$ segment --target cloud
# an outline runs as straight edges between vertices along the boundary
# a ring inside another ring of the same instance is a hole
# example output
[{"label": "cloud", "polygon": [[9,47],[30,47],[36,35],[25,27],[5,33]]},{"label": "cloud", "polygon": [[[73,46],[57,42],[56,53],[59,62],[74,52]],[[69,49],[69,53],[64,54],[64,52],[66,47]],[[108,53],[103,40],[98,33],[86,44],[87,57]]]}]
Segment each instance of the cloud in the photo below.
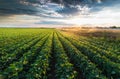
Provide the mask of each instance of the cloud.
[{"label": "cloud", "polygon": [[42,22],[38,22],[34,24],[38,24],[51,25],[71,25],[73,24],[69,24],[61,21],[40,21]]},{"label": "cloud", "polygon": [[29,15],[42,17],[49,18],[60,18],[64,17],[55,10],[59,10],[62,9],[62,6],[58,4],[54,3],[49,3],[49,2],[45,4],[43,4],[42,0],[13,0],[9,1],[7,0],[4,0],[0,1],[0,16],[4,16],[19,15]]},{"label": "cloud", "polygon": [[37,12],[37,11],[35,7],[36,6],[32,4],[34,4],[34,0],[31,4],[31,2],[25,2],[25,0],[9,0],[11,1],[5,0],[0,0],[0,14],[3,15],[7,16],[16,14],[20,15],[21,14],[31,14],[29,15],[34,14]]},{"label": "cloud", "polygon": [[[96,20],[99,20],[101,16],[101,18],[106,18],[107,22],[110,21],[107,18],[111,19],[115,17],[118,18],[120,18],[115,16],[115,15],[119,15],[120,11],[120,10],[118,10],[120,6],[120,0],[0,0],[0,24],[4,24],[8,25],[11,24],[11,27],[13,23],[13,25],[30,25],[34,24],[39,25],[39,24],[48,25],[54,24],[52,25],[67,25],[71,24],[70,20],[67,19],[73,19],[73,17],[77,17],[82,19],[76,19],[79,20],[78,22],[87,23],[87,21],[92,22],[89,20],[99,16],[100,17]],[[111,13],[106,14],[104,12],[108,10],[110,10],[110,12],[112,12],[112,15],[109,14]],[[114,13],[115,11],[117,14]],[[89,19],[85,18],[88,17]],[[77,22],[78,21],[74,20],[75,21]],[[83,21],[79,21],[81,20],[83,20]],[[115,18],[114,21],[115,23]],[[11,17],[13,18],[10,18]],[[118,21],[117,22],[118,24]]]},{"label": "cloud", "polygon": [[74,15],[80,13],[82,10],[77,7],[78,6],[82,7],[86,6],[92,9],[90,10],[93,11],[98,11],[102,9],[103,7],[108,6],[112,6],[118,4],[119,4],[120,0],[9,0],[11,1],[5,0],[0,0],[0,14],[1,16],[5,15],[3,16],[16,15],[14,14],[19,15],[23,15],[25,14],[38,16],[45,17],[55,17],[57,13],[57,17],[59,14],[59,16],[70,15]]}]

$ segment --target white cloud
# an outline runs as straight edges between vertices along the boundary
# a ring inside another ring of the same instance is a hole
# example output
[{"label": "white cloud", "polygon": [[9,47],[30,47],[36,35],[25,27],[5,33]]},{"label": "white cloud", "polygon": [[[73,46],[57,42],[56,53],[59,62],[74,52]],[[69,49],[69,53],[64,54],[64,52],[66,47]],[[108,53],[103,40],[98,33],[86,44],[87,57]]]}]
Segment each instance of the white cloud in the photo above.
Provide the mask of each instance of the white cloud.
[{"label": "white cloud", "polygon": [[118,25],[119,27],[120,23],[120,10],[118,10],[118,6],[120,5],[116,5],[111,7],[106,7],[104,8],[100,11],[89,13],[89,9],[87,10],[82,10],[85,11],[87,14],[88,12],[88,15],[84,15],[84,12],[83,14],[81,13],[78,15],[74,16],[70,19],[64,22],[73,24],[78,25],[83,25],[87,24],[98,25],[109,25],[107,26],[114,25]]},{"label": "white cloud", "polygon": [[[50,25],[52,25],[52,23],[53,23],[54,27],[56,23],[56,25],[56,26],[60,24],[60,23],[64,23],[62,24],[66,26],[69,25],[83,25],[87,24],[98,25],[120,25],[120,9],[117,7],[120,7],[120,5],[119,5],[104,7],[99,11],[93,12],[95,11],[91,12],[89,11],[92,9],[86,6],[83,7],[79,6],[72,6],[70,7],[75,7],[79,9],[79,14],[73,15],[75,16],[69,15],[65,16],[57,12],[56,11],[56,10],[64,8],[64,6],[53,3],[48,3],[48,4],[41,6],[40,5],[37,9],[38,11],[35,16],[25,15],[12,15],[8,17],[0,17],[1,18],[0,21],[0,27],[3,26],[17,26],[15,27],[20,26],[18,27],[22,26],[27,27],[25,26],[29,27],[27,26],[33,27],[31,26],[35,27],[34,26],[38,27],[42,25],[43,26],[50,26],[41,22],[46,22],[51,23]],[[39,24],[34,24],[37,23]],[[51,22],[49,22],[50,20]],[[56,22],[54,23],[52,22]]]}]

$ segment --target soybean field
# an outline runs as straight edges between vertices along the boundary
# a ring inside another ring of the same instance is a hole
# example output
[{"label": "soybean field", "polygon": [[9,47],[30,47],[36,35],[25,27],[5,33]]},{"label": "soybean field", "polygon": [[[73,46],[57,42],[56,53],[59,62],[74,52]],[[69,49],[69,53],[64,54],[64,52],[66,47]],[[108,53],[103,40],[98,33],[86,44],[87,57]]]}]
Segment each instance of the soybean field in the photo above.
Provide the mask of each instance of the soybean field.
[{"label": "soybean field", "polygon": [[58,29],[50,28],[47,29],[43,28],[0,28],[0,79],[120,79],[120,39],[109,40],[109,39],[101,37],[95,37],[91,36],[89,37],[78,35],[77,34],[77,37],[75,33],[70,33],[64,32]]}]

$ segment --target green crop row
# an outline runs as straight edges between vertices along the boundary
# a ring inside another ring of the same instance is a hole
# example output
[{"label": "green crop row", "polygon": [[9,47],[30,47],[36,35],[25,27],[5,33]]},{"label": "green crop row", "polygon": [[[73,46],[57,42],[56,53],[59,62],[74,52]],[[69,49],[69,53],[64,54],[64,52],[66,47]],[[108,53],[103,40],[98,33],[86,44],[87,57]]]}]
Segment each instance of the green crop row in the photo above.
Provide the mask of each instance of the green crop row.
[{"label": "green crop row", "polygon": [[[29,39],[28,40],[29,37],[26,38],[28,39],[22,39],[21,41],[17,41],[17,45],[15,42],[13,45],[12,44],[8,44],[12,46],[10,48],[1,48],[2,51],[1,52],[0,58],[4,58],[2,57],[5,56],[11,53],[13,53],[13,51],[14,51],[18,48],[22,47],[23,45],[27,44],[35,39],[37,39],[37,36],[35,36],[33,37]],[[18,40],[17,38],[15,41]],[[24,38],[23,36],[22,38]]]},{"label": "green crop row", "polygon": [[[33,57],[36,57],[38,52],[38,49],[42,47],[42,44],[46,41],[44,40],[48,37],[45,37],[43,38],[34,46],[27,52],[23,54],[23,55],[18,61],[11,64],[10,65],[9,67],[4,70],[3,74],[6,78],[10,79],[8,78],[17,79],[21,78],[24,76],[25,72],[24,74],[24,69],[28,69],[25,67],[29,67],[30,69],[29,64],[33,59]],[[18,73],[23,72],[20,74]],[[21,75],[22,73],[23,75]]]},{"label": "green crop row", "polygon": [[32,66],[31,67],[30,70],[29,70],[27,75],[27,79],[47,79],[47,72],[49,69],[49,60],[50,62],[49,58],[51,57],[51,53],[52,41],[53,34],[52,33],[46,42],[42,47],[41,51],[37,53],[39,54],[38,55],[34,63],[30,65]]},{"label": "green crop row", "polygon": [[119,53],[120,49],[118,49],[120,46],[120,41],[118,40],[119,41],[114,41],[110,42],[105,40],[105,39],[96,38],[94,37],[95,38],[90,38],[80,37],[79,40],[84,42],[85,41],[90,43],[90,44],[99,48],[101,48],[101,50],[102,50],[113,53],[114,54],[116,54],[120,56],[120,51]]},{"label": "green crop row", "polygon": [[56,34],[54,36],[54,52],[56,60],[55,67],[56,71],[55,69],[56,77],[58,79],[75,79],[76,77],[76,71],[73,70],[73,64],[70,63],[69,59],[66,54],[62,46],[62,45],[59,40]]},{"label": "green crop row", "polygon": [[[120,57],[114,53],[113,53],[109,51],[104,50],[96,46],[99,46],[97,45],[94,44],[94,45],[87,41],[83,40],[81,41],[79,41],[79,43],[82,45],[87,46],[88,49],[91,49],[97,52],[102,56],[104,56],[114,62],[119,63],[120,63]],[[68,37],[70,38],[65,37],[68,39],[75,40],[76,40],[78,43],[78,40]]]},{"label": "green crop row", "polygon": [[88,46],[87,45],[83,45],[83,44],[77,41],[73,40],[69,38],[68,38],[73,45],[75,46],[84,54],[93,62],[98,66],[96,67],[99,67],[107,77],[112,78],[119,79],[120,77],[119,73],[120,75],[120,64],[119,63],[115,63],[106,58],[103,54],[103,56],[100,55],[100,52],[98,52],[92,49]]},{"label": "green crop row", "polygon": [[120,52],[119,46],[120,46],[119,40],[115,41],[111,41],[101,38],[93,37],[87,38],[89,37],[80,36],[76,37],[76,39],[74,35],[68,35],[58,30],[52,29],[0,29],[0,79],[120,79],[120,56],[119,52]]},{"label": "green crop row", "polygon": [[106,77],[102,75],[101,71],[97,68],[95,67],[97,66],[90,61],[89,60],[87,57],[88,56],[83,55],[77,48],[74,47],[76,46],[74,46],[67,40],[62,36],[59,35],[61,34],[58,34],[59,38],[60,39],[62,43],[70,58],[73,63],[76,67],[77,69],[78,67],[79,71],[81,71],[83,76],[87,79],[108,79]]},{"label": "green crop row", "polygon": [[0,69],[2,70],[8,66],[10,65],[8,64],[10,64],[14,61],[15,61],[20,58],[23,54],[23,53],[27,51],[41,39],[44,35],[40,35],[42,36],[38,38],[33,40],[34,41],[30,41],[28,44],[26,44],[21,47],[17,49],[12,53],[6,55],[2,57],[1,56],[0,65]]}]

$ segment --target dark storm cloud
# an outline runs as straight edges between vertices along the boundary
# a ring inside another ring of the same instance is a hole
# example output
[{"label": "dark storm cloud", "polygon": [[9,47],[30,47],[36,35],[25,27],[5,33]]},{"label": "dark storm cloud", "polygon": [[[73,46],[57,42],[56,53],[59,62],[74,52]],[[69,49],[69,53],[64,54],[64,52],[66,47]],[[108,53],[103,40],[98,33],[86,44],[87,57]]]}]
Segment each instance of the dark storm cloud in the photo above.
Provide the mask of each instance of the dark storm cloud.
[{"label": "dark storm cloud", "polygon": [[76,14],[81,10],[77,9],[79,8],[73,7],[66,6],[66,7],[62,9],[57,11],[59,13],[65,15],[65,14],[69,15],[73,14],[72,15]]},{"label": "dark storm cloud", "polygon": [[92,5],[89,5],[91,9],[91,12],[95,12],[100,11],[104,8],[106,7],[110,7],[118,5],[120,5],[119,2],[120,4],[120,0],[100,0],[101,2],[99,4],[99,2]]},{"label": "dark storm cloud", "polygon": [[77,5],[75,4],[79,5],[78,4],[84,5],[88,4],[86,5],[93,5],[97,4],[101,2],[102,5],[111,5],[115,3],[116,3],[120,4],[117,2],[120,2],[120,0],[50,0],[53,2],[66,5]]},{"label": "dark storm cloud", "polygon": [[32,2],[31,0],[28,2],[27,2],[24,0],[0,0],[0,14],[2,15],[6,15],[19,14],[33,14],[37,12],[37,11],[34,5],[32,5],[36,2],[34,1]]},{"label": "dark storm cloud", "polygon": [[[117,5],[115,4],[119,4],[120,0],[0,0],[0,16],[14,15],[15,14],[19,15],[22,14],[20,15],[24,14],[33,15],[49,17],[45,15],[50,15],[52,18],[51,14],[53,14],[56,12],[56,13],[63,15],[72,15],[76,14],[81,11],[78,7],[70,7],[73,6],[89,6],[87,7],[91,8],[92,11],[98,11],[102,9],[103,7]],[[58,6],[55,6],[50,9],[46,9],[50,7],[49,6],[51,7],[51,5],[49,5],[45,4],[49,2],[50,3],[62,4],[61,5],[65,7],[61,8],[53,8],[56,7]],[[47,7],[46,8],[42,7],[39,6],[43,6],[41,5],[47,5]],[[52,10],[53,9],[54,12],[49,12],[49,10]]]},{"label": "dark storm cloud", "polygon": [[80,9],[76,7],[70,7],[72,6],[70,5],[75,6],[77,5],[78,7],[78,5],[82,7],[84,6],[88,6],[86,7],[90,8],[91,12],[94,11],[92,12],[97,11],[99,11],[103,9],[105,7],[109,7],[117,5],[120,5],[120,0],[52,0],[52,1],[57,3],[62,4],[65,6],[64,9],[58,11],[59,13],[66,14],[76,14],[81,11],[80,10]]}]

